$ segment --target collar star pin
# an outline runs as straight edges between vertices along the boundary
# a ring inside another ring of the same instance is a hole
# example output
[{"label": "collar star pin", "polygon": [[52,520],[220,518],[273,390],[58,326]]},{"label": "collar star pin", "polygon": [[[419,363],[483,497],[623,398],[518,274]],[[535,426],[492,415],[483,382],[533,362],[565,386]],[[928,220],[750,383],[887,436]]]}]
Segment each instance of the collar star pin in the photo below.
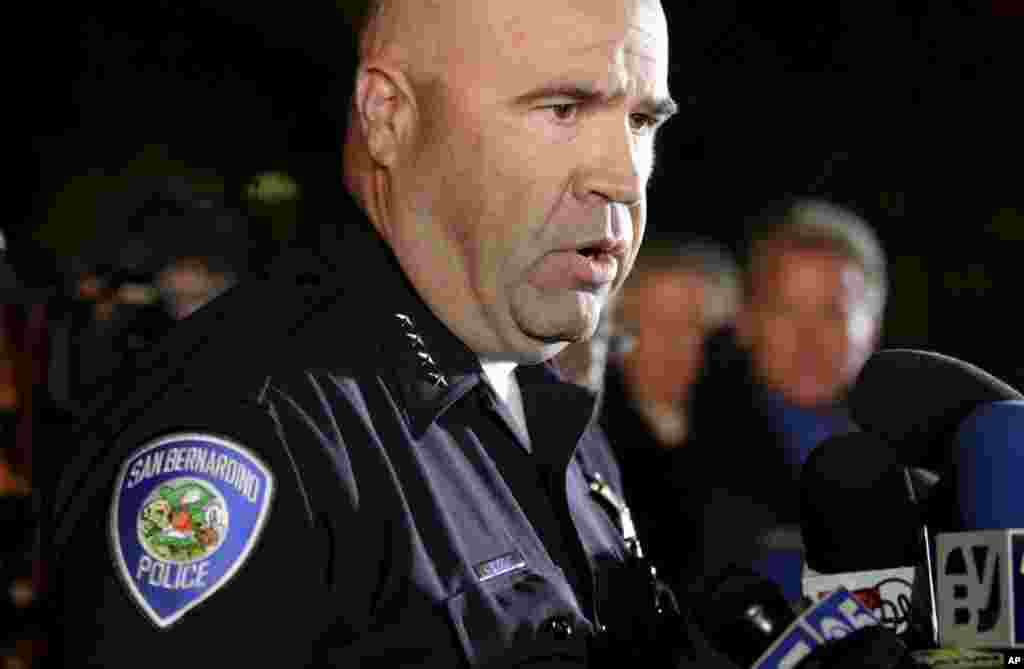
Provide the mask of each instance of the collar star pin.
[{"label": "collar star pin", "polygon": [[441,373],[434,371],[430,371],[427,375],[435,387],[444,388],[448,388],[448,382],[446,378]]}]

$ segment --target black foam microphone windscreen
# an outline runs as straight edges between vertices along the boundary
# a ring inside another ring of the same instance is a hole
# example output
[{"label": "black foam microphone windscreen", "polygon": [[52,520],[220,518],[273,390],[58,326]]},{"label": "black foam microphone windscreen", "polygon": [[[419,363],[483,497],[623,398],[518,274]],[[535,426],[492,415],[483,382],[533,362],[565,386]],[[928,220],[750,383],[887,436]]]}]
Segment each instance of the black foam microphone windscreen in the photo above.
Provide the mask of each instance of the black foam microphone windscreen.
[{"label": "black foam microphone windscreen", "polygon": [[900,451],[905,465],[943,472],[948,464],[948,446],[961,422],[982,404],[1010,400],[1024,400],[1024,396],[1013,387],[974,365],[952,357],[933,352],[907,349],[890,349],[877,352],[868,361],[850,392],[849,404],[853,420],[865,431]]},{"label": "black foam microphone windscreen", "polygon": [[807,564],[811,569],[823,573],[855,572],[914,565],[920,558],[920,538],[922,511],[909,492],[902,452],[868,433],[855,432],[828,438],[813,450],[803,466],[801,477],[801,526]]}]

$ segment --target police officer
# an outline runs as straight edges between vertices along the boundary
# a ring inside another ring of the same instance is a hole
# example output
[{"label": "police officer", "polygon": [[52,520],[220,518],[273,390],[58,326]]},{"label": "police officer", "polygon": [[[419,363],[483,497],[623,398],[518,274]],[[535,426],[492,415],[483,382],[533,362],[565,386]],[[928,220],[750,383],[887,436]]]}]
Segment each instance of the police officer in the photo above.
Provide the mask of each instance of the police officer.
[{"label": "police officer", "polygon": [[453,0],[425,3],[375,2],[360,29],[359,60],[344,147],[344,185],[352,201],[327,224],[339,228],[336,241],[286,255],[265,280],[245,282],[182,323],[166,344],[136,360],[132,388],[112,389],[82,433],[82,456],[68,467],[54,496],[52,529],[59,631],[54,653],[60,666],[146,667],[217,666],[582,666],[598,662],[592,650],[611,611],[604,573],[624,561],[628,548],[614,516],[596,503],[590,487],[619,490],[619,473],[593,420],[594,394],[559,380],[545,362],[570,342],[592,336],[606,301],[627,276],[641,243],[656,130],[675,109],[667,88],[668,48],[665,18],[659,0]]}]

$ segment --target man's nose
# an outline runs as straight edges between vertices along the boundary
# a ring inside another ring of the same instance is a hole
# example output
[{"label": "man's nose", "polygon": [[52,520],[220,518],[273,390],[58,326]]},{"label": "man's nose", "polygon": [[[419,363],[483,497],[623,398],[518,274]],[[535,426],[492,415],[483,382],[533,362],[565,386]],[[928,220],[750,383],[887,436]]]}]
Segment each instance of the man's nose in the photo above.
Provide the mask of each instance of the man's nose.
[{"label": "man's nose", "polygon": [[643,197],[644,187],[649,167],[643,149],[626,123],[609,122],[602,125],[593,140],[592,150],[588,152],[588,159],[581,170],[575,183],[575,194],[582,202],[594,199],[631,206],[639,204]]}]

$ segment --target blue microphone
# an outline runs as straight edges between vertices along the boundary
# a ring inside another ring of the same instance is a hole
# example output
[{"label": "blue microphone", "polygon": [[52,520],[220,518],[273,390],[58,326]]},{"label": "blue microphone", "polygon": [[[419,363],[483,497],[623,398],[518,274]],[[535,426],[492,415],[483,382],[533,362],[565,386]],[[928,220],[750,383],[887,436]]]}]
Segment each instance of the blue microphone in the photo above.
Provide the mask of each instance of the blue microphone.
[{"label": "blue microphone", "polygon": [[983,405],[962,423],[956,435],[954,449],[957,505],[964,530],[1024,528],[1024,440],[1024,401],[1003,401]]},{"label": "blue microphone", "polygon": [[961,423],[953,441],[954,519],[960,522],[959,530],[936,535],[937,594],[940,644],[971,648],[1024,648],[1024,480],[1024,401],[1002,401],[982,405]]}]

